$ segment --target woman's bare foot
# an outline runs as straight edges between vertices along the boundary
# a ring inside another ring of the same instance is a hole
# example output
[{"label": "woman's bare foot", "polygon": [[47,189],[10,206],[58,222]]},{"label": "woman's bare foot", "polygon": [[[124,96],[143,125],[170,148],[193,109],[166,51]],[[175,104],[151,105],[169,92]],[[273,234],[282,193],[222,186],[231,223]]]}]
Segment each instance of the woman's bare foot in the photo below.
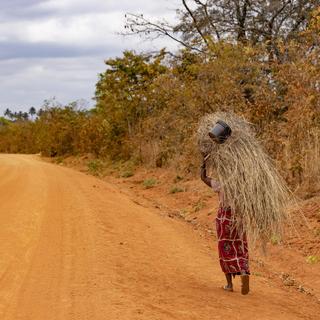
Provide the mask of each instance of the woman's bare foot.
[{"label": "woman's bare foot", "polygon": [[226,285],[221,288],[226,291],[233,292],[233,287],[228,285]]},{"label": "woman's bare foot", "polygon": [[249,276],[248,274],[244,274],[240,276],[241,278],[241,294],[245,295],[249,293]]}]

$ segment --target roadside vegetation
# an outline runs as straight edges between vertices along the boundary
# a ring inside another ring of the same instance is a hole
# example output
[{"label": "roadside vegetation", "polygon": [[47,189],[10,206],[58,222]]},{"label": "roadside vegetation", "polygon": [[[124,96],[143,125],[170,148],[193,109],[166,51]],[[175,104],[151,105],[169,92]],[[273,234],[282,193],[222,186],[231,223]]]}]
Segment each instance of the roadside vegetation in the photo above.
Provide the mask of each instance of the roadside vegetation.
[{"label": "roadside vegetation", "polygon": [[[320,49],[320,10],[318,1],[282,1],[284,7],[267,11],[260,7],[254,9],[266,13],[254,22],[251,16],[245,16],[250,8],[249,1],[239,1],[242,7],[234,25],[225,26],[219,24],[219,15],[210,6],[213,2],[194,1],[196,5],[192,10],[182,0],[184,10],[180,11],[180,24],[171,33],[182,45],[182,49],[174,54],[163,50],[154,54],[125,51],[122,56],[106,60],[106,70],[102,71],[96,84],[95,107],[89,110],[81,108],[76,101],[65,106],[49,100],[38,110],[30,108],[29,112],[13,112],[8,109],[0,120],[0,152],[13,153],[40,153],[45,156],[61,158],[72,155],[92,154],[95,158],[90,164],[90,170],[95,174],[99,175],[104,165],[103,160],[130,164],[130,168],[121,173],[125,178],[133,175],[133,166],[160,167],[174,167],[191,175],[198,173],[199,157],[195,140],[195,129],[199,120],[204,114],[219,111],[230,111],[244,116],[254,124],[259,138],[292,189],[297,190],[305,197],[310,197],[320,192],[320,67],[319,63]],[[143,16],[127,15],[127,32],[166,35],[163,24],[155,32],[152,28],[152,21],[147,21]],[[229,1],[218,1],[217,6],[236,12],[236,8],[226,7]],[[287,8],[284,3],[299,3],[301,7]],[[152,188],[156,181],[144,181],[145,188]],[[169,193],[183,192],[179,187],[173,187]],[[241,15],[247,22],[241,25]]]}]

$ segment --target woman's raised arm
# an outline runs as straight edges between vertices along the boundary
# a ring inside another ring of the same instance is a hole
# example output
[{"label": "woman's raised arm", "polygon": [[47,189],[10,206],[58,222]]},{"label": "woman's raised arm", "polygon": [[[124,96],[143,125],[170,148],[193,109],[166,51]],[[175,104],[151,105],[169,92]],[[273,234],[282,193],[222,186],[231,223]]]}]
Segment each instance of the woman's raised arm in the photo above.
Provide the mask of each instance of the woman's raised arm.
[{"label": "woman's raised arm", "polygon": [[206,168],[206,164],[205,160],[204,160],[200,168],[200,172],[201,180],[210,187],[212,187],[211,184],[211,178],[207,177]]}]

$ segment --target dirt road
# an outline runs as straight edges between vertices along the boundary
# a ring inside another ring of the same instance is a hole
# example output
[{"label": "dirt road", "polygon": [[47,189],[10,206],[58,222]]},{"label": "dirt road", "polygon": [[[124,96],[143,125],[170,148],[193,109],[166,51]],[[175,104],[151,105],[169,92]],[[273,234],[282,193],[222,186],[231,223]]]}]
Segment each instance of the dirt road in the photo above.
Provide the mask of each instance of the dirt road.
[{"label": "dirt road", "polygon": [[138,319],[158,320],[165,319],[234,319],[319,319],[320,305],[306,295],[274,287],[265,279],[252,276],[252,292],[247,296],[240,296],[238,282],[234,293],[228,293],[219,288],[225,283],[218,264],[215,244],[203,239],[186,224],[159,215],[151,209],[137,205],[111,185],[95,178],[72,170],[43,162],[32,156],[0,155],[0,320],[22,320],[115,319],[131,320]]}]

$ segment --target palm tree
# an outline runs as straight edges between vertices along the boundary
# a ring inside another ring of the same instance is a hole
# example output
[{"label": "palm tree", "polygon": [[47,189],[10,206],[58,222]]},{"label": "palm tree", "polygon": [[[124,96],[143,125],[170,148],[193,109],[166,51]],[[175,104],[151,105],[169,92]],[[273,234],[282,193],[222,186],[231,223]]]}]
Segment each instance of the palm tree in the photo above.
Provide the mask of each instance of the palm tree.
[{"label": "palm tree", "polygon": [[11,119],[12,119],[13,114],[11,110],[8,108],[7,108],[4,113],[5,116]]},{"label": "palm tree", "polygon": [[30,114],[32,121],[33,119],[36,114],[37,113],[35,108],[33,107],[32,106],[29,110],[29,114]]}]

